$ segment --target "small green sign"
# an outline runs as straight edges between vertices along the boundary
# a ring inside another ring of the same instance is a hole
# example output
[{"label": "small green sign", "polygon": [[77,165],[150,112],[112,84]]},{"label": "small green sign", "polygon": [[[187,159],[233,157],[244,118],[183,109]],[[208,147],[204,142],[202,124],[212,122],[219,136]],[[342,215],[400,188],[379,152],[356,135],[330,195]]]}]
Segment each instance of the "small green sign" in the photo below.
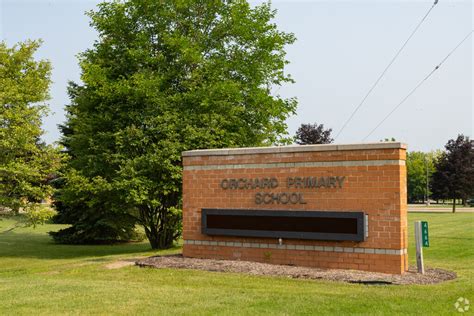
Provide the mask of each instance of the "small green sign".
[{"label": "small green sign", "polygon": [[428,223],[427,221],[423,221],[421,222],[422,238],[422,243],[423,247],[429,247],[429,240],[428,227]]}]

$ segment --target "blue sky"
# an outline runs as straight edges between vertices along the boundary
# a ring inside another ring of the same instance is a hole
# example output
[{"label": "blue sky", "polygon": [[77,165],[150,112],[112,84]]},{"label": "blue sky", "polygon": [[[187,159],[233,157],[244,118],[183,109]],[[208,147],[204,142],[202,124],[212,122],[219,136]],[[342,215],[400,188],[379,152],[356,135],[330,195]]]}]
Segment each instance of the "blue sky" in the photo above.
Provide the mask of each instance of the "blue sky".
[{"label": "blue sky", "polygon": [[[297,82],[273,91],[286,97],[296,96],[300,102],[296,115],[288,120],[291,135],[301,123],[317,122],[333,128],[335,135],[398,49],[434,1],[310,1],[277,1],[272,2],[278,13],[275,21],[282,30],[295,33],[298,42],[287,48],[289,63],[287,70]],[[80,75],[76,55],[93,45],[96,35],[83,12],[93,9],[99,1],[85,0],[0,0],[0,37],[10,45],[28,39],[43,39],[44,43],[36,57],[51,60],[53,67],[50,107],[53,113],[44,121],[45,140],[51,143],[60,137],[57,125],[64,121],[64,105],[68,103],[66,89],[68,80],[79,81]],[[429,150],[442,148],[447,141],[460,133],[472,136],[474,130],[473,95],[473,50],[471,37],[447,60],[444,65],[366,141],[377,141],[390,136],[407,143],[410,150]],[[442,60],[473,27],[473,7],[471,1],[440,0],[418,32],[338,139],[338,143],[360,142],[381,119]]]}]

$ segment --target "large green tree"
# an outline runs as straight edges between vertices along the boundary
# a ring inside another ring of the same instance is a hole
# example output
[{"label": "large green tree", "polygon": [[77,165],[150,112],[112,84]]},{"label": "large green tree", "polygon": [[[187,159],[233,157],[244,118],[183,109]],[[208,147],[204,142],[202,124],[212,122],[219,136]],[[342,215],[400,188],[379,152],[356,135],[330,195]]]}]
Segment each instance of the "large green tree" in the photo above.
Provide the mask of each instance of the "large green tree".
[{"label": "large green tree", "polygon": [[465,200],[470,197],[474,196],[474,144],[469,138],[459,134],[456,139],[450,139],[445,146],[446,150],[437,161],[436,166],[436,170],[433,175],[432,189],[434,194],[437,198],[447,198],[453,200],[453,212],[455,212],[456,203],[456,199],[461,199]]},{"label": "large green tree", "polygon": [[40,140],[43,133],[41,126],[42,118],[47,114],[47,106],[45,102],[48,98],[51,70],[50,62],[43,60],[35,60],[34,54],[40,45],[40,41],[26,41],[9,48],[5,42],[0,42],[0,207],[6,207],[17,213],[21,210],[25,211],[31,219],[42,217],[38,203],[50,196],[53,188],[47,183],[58,167],[60,162],[58,151],[52,145],[47,145]]},{"label": "large green tree", "polygon": [[[269,145],[283,141],[286,134],[286,118],[296,110],[296,100],[283,98],[270,92],[273,88],[293,80],[283,71],[286,62],[284,46],[295,41],[293,34],[281,32],[272,21],[276,13],[268,4],[252,7],[246,1],[204,0],[157,1],[153,0],[132,0],[101,3],[97,11],[88,13],[100,37],[92,48],[81,54],[82,84],[72,86],[72,104],[67,108],[68,118],[63,141],[71,156],[64,192],[73,187],[80,187],[89,192],[84,199],[86,207],[81,210],[83,219],[72,224],[77,226],[85,223],[97,211],[93,208],[99,204],[103,211],[126,216],[142,225],[153,249],[170,247],[179,234],[181,217],[181,152],[189,149]],[[67,206],[73,202],[64,194],[61,202]]]}]

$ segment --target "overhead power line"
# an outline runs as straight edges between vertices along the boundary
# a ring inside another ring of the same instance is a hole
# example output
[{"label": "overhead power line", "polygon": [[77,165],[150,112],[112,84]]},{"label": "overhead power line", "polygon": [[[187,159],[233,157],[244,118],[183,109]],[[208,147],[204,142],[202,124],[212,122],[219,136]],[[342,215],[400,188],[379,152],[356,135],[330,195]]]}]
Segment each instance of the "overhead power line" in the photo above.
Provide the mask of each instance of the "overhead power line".
[{"label": "overhead power line", "polygon": [[345,122],[335,137],[336,140],[351,120],[357,112],[362,106],[368,97],[372,92],[386,73],[408,43],[415,34],[431,12],[435,6],[439,2],[436,0],[420,21],[407,39],[396,53],[392,59],[377,79],[368,91],[362,100],[358,105],[353,111],[349,117]]},{"label": "overhead power line", "polygon": [[404,97],[386,116],[372,129],[370,133],[365,136],[362,141],[364,141],[388,119],[414,92],[426,81],[427,81],[429,77],[431,77],[434,72],[439,69],[444,62],[471,36],[473,32],[473,30],[470,31],[464,38],[464,39],[457,44],[455,48],[450,51],[445,58],[443,58],[439,64],[426,76],[415,86],[415,88],[410,91],[407,96]]}]

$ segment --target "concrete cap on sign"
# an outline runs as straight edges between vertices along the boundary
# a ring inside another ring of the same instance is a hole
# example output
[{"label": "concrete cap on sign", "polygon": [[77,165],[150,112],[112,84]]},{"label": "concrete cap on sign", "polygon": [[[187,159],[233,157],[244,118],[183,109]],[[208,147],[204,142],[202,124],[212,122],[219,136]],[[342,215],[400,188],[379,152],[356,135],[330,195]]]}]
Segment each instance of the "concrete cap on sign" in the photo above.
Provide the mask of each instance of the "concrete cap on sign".
[{"label": "concrete cap on sign", "polygon": [[379,142],[375,143],[366,143],[344,144],[333,144],[311,145],[295,145],[285,146],[263,147],[234,148],[216,149],[202,149],[182,152],[182,157],[203,156],[218,156],[235,155],[262,154],[285,153],[310,152],[327,151],[361,150],[384,149],[407,149],[407,145],[405,143],[397,142]]}]

